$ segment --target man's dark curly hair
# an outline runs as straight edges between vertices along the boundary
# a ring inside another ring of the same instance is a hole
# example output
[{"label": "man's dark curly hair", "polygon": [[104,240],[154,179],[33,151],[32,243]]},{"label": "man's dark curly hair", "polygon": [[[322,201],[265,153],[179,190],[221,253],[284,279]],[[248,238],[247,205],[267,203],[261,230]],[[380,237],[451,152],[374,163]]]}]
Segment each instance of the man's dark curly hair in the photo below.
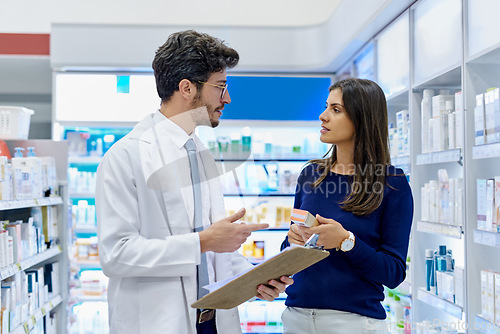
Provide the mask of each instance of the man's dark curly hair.
[{"label": "man's dark curly hair", "polygon": [[196,85],[200,91],[202,85],[199,81],[206,82],[212,73],[236,66],[239,60],[239,56],[236,50],[225,45],[223,41],[204,33],[200,33],[193,30],[187,30],[185,31],[177,32],[170,35],[167,40],[156,52],[152,65],[154,72],[158,94],[162,102],[167,102],[177,89],[180,81],[186,78]]}]

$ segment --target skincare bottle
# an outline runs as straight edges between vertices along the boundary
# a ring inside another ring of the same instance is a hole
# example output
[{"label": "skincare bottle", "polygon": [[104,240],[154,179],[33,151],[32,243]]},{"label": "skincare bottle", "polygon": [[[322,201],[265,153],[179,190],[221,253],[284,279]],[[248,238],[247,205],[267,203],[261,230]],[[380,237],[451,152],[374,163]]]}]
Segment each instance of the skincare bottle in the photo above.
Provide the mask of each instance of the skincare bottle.
[{"label": "skincare bottle", "polygon": [[431,287],[435,286],[434,269],[433,265],[434,251],[433,249],[426,249],[425,251],[426,265],[426,289],[427,291],[431,291]]},{"label": "skincare bottle", "polygon": [[244,127],[242,131],[241,143],[242,145],[242,152],[250,152],[251,150],[251,142],[252,144],[251,132],[250,127]]}]

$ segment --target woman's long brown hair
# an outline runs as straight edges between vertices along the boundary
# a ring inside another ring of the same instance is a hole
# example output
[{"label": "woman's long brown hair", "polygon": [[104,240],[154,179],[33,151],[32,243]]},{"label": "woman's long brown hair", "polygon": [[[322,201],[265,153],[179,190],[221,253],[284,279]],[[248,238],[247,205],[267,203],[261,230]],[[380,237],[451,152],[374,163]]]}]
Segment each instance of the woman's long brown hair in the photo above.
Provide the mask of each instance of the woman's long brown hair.
[{"label": "woman's long brown hair", "polygon": [[[354,155],[354,173],[351,183],[351,190],[344,201],[340,203],[343,209],[356,215],[365,216],[370,214],[378,208],[382,203],[386,181],[387,167],[390,163],[390,153],[388,143],[388,129],[387,106],[385,96],[382,90],[375,82],[366,79],[348,78],[337,82],[329,88],[330,92],[336,89],[340,89],[342,93],[343,103],[347,114],[354,126],[355,132]],[[323,181],[330,172],[337,159],[337,151],[335,145],[327,152],[324,159],[309,160],[309,164],[316,164],[321,172],[320,176],[312,185],[316,187]],[[331,152],[330,156],[326,155]]]}]

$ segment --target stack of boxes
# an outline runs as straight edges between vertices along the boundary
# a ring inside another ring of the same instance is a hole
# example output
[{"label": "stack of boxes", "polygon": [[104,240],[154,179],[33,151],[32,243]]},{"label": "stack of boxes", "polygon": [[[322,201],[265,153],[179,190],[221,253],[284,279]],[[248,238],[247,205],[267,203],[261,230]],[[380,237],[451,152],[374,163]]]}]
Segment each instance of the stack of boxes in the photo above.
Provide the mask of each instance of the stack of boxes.
[{"label": "stack of boxes", "polygon": [[[1,300],[1,308],[0,333],[9,333],[26,321],[30,315],[34,315],[36,310],[40,308],[54,296],[60,293],[59,270],[59,263],[55,262],[42,266],[18,272],[1,283],[1,290],[0,294]],[[38,322],[34,329],[38,333],[43,333],[43,322]]]},{"label": "stack of boxes", "polygon": [[475,140],[475,145],[491,144],[500,142],[500,88],[491,88],[487,90],[487,92],[476,95],[476,106],[474,110]]},{"label": "stack of boxes", "polygon": [[459,179],[449,178],[446,170],[441,168],[438,172],[438,180],[432,180],[425,184],[421,189],[421,220],[425,222],[432,222],[455,226],[463,226],[463,179]]},{"label": "stack of boxes", "polygon": [[480,273],[481,277],[481,294],[482,316],[483,317],[493,323],[500,326],[500,273],[489,271],[482,270]]},{"label": "stack of boxes", "polygon": [[500,232],[500,176],[497,176],[493,179],[477,179],[477,229],[492,232]]},{"label": "stack of boxes", "polygon": [[394,124],[392,123],[389,124],[389,133],[390,151],[391,157],[409,156],[410,152],[409,152],[410,124],[409,114],[408,110],[401,110],[396,113],[396,128],[394,128]]},{"label": "stack of boxes", "polygon": [[434,152],[459,148],[463,148],[464,136],[463,111],[462,92],[451,94],[445,90],[434,96],[434,90],[430,89],[423,90],[423,99],[421,103],[422,150],[422,153]]}]

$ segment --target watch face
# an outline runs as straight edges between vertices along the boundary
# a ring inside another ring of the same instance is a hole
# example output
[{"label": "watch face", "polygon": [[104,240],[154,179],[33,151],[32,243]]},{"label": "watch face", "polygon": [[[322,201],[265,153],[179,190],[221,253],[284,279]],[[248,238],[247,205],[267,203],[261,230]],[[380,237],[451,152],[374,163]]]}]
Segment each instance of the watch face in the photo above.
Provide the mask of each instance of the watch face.
[{"label": "watch face", "polygon": [[352,249],[354,245],[354,244],[353,240],[349,239],[347,239],[342,243],[341,248],[344,251],[348,251]]}]

